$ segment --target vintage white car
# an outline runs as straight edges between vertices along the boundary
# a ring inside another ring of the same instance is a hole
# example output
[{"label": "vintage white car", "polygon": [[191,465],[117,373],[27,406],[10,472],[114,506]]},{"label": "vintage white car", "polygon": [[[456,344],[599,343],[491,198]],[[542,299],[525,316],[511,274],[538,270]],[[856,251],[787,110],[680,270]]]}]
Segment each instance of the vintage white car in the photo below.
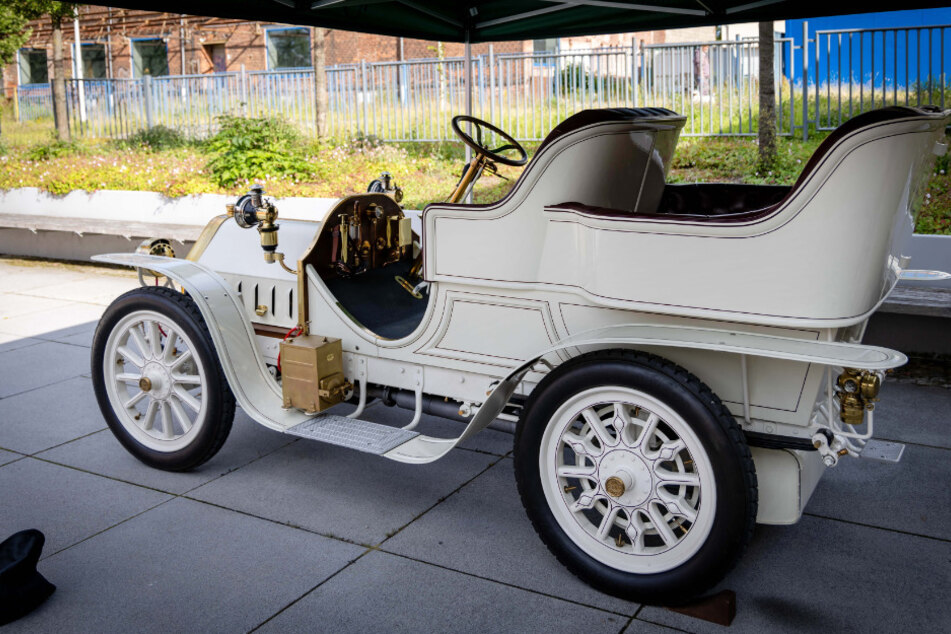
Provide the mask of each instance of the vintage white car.
[{"label": "vintage white car", "polygon": [[[185,260],[146,254],[109,254],[95,258],[168,277],[168,286],[146,286],[119,297],[103,315],[94,339],[92,373],[99,405],[115,436],[138,459],[159,469],[186,470],[205,462],[219,450],[229,433],[236,403],[255,421],[274,430],[415,465],[436,460],[499,418],[517,422],[513,453],[519,493],[537,532],[557,558],[574,573],[606,593],[657,604],[684,601],[720,582],[749,543],[755,523],[796,523],[825,468],[862,451],[873,432],[873,409],[885,371],[907,362],[900,352],[860,344],[865,324],[909,265],[903,252],[934,156],[942,153],[951,111],[894,107],[858,115],[825,139],[793,187],[665,183],[684,117],[665,109],[599,109],[572,115],[552,131],[529,163],[523,147],[495,127],[469,117],[456,117],[454,128],[475,153],[449,202],[425,207],[418,234],[388,179],[336,203],[321,223],[282,219],[257,187],[209,224]],[[475,179],[499,162],[527,166],[507,196],[489,205],[462,204]],[[371,398],[411,410],[402,429],[360,420]],[[458,438],[435,438],[413,430],[426,411],[466,423]]]}]

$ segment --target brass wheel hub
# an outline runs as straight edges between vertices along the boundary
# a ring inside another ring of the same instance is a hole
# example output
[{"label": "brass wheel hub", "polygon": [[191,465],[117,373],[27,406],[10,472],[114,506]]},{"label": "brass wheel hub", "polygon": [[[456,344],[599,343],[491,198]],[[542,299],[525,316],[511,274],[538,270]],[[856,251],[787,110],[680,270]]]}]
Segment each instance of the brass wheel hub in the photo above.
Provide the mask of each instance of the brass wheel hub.
[{"label": "brass wheel hub", "polygon": [[611,496],[615,498],[621,497],[625,491],[625,486],[620,477],[612,476],[605,481],[605,491]]},{"label": "brass wheel hub", "polygon": [[142,391],[147,392],[152,389],[152,385],[151,380],[147,377],[142,377],[139,381],[139,387]]}]

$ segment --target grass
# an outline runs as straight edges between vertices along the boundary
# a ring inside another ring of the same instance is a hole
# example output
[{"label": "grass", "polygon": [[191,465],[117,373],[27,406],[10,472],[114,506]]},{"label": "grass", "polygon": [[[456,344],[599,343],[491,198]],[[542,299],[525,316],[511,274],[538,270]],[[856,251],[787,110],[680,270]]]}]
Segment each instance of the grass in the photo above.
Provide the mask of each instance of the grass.
[{"label": "grass", "polygon": [[[251,183],[243,179],[229,187],[219,186],[208,169],[209,157],[208,142],[177,140],[172,145],[84,140],[69,144],[55,144],[48,132],[31,123],[22,129],[5,120],[0,145],[0,188],[37,187],[58,195],[75,190],[134,190],[157,191],[171,197],[203,193],[242,194]],[[445,200],[460,176],[464,153],[460,143],[418,143],[384,144],[370,138],[331,146],[307,145],[301,150],[312,171],[308,177],[295,179],[268,174],[259,175],[266,191],[272,196],[335,197],[365,191],[367,184],[385,170],[391,172],[404,191],[406,208],[419,209],[431,202]],[[682,137],[668,178],[672,182],[732,182],[758,184],[792,184],[822,139],[818,134],[806,141],[788,138],[778,138],[779,159],[771,172],[757,172],[757,144],[752,137]],[[951,235],[951,182],[948,156],[939,158],[929,182],[917,226],[917,232]],[[500,171],[508,180],[486,175],[475,187],[474,202],[491,202],[506,194],[521,170],[500,165]]]}]

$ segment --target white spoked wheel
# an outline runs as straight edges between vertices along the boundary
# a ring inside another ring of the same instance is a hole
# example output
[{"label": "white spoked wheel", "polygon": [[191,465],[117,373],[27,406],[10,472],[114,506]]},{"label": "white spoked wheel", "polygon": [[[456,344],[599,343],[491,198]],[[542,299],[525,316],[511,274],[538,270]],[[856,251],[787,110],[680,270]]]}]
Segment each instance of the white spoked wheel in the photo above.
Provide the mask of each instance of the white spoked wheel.
[{"label": "white spoked wheel", "polygon": [[707,538],[714,514],[716,495],[711,465],[695,433],[675,411],[645,393],[625,388],[596,388],[576,395],[561,406],[543,437],[539,465],[546,496],[560,525],[586,553],[615,569],[638,573],[654,573],[672,569],[692,557]]},{"label": "white spoked wheel", "polygon": [[136,311],[122,318],[109,334],[103,366],[109,398],[114,411],[125,429],[143,445],[158,452],[172,452],[182,449],[199,433],[206,419],[208,410],[204,403],[203,385],[207,383],[206,370],[194,350],[195,345],[181,327],[154,311]]},{"label": "white spoked wheel", "polygon": [[222,446],[231,428],[235,404],[203,318],[194,302],[185,295],[166,287],[148,287],[134,290],[119,297],[107,310],[100,321],[93,343],[92,366],[93,382],[100,408],[114,435],[136,457],[154,467],[176,471],[190,469],[210,459]]},{"label": "white spoked wheel", "polygon": [[733,567],[751,537],[757,510],[757,488],[753,461],[741,430],[726,407],[699,379],[667,360],[643,352],[617,350],[589,353],[562,364],[543,379],[527,398],[515,441],[515,474],[522,502],[540,538],[567,568],[596,588],[633,601],[668,604],[687,601],[715,584]]}]

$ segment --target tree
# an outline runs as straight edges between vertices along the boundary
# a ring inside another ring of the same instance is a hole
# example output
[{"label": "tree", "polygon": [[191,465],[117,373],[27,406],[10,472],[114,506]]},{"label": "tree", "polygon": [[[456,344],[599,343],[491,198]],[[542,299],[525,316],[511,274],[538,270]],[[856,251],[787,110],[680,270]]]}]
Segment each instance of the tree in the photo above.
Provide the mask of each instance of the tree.
[{"label": "tree", "polygon": [[77,4],[45,0],[36,0],[35,4],[46,5],[44,13],[48,14],[51,20],[52,30],[53,62],[52,92],[54,111],[54,119],[56,130],[57,140],[68,140],[70,135],[67,117],[66,102],[65,70],[63,56],[62,23],[64,18],[73,17],[79,9]]},{"label": "tree", "polygon": [[326,74],[326,37],[328,29],[316,27],[313,30],[313,57],[315,100],[315,117],[316,135],[318,139],[324,138],[328,132],[326,120],[326,115],[328,108],[328,96]]},{"label": "tree", "polygon": [[53,59],[52,91],[54,108],[54,118],[57,136],[61,140],[68,139],[69,135],[66,107],[65,71],[63,57],[62,21],[76,15],[78,4],[48,0],[3,0],[0,10],[0,64],[5,65],[14,59],[17,51],[29,38],[28,22],[46,15],[50,16],[52,27]]},{"label": "tree", "polygon": [[0,65],[4,66],[15,60],[17,51],[26,43],[31,33],[28,23],[32,16],[23,13],[15,3],[9,4],[3,3],[0,7]]},{"label": "tree", "polygon": [[774,26],[772,21],[759,23],[759,109],[758,131],[759,151],[759,167],[761,171],[770,169],[775,163],[777,158],[776,137],[775,90],[774,62]]}]

